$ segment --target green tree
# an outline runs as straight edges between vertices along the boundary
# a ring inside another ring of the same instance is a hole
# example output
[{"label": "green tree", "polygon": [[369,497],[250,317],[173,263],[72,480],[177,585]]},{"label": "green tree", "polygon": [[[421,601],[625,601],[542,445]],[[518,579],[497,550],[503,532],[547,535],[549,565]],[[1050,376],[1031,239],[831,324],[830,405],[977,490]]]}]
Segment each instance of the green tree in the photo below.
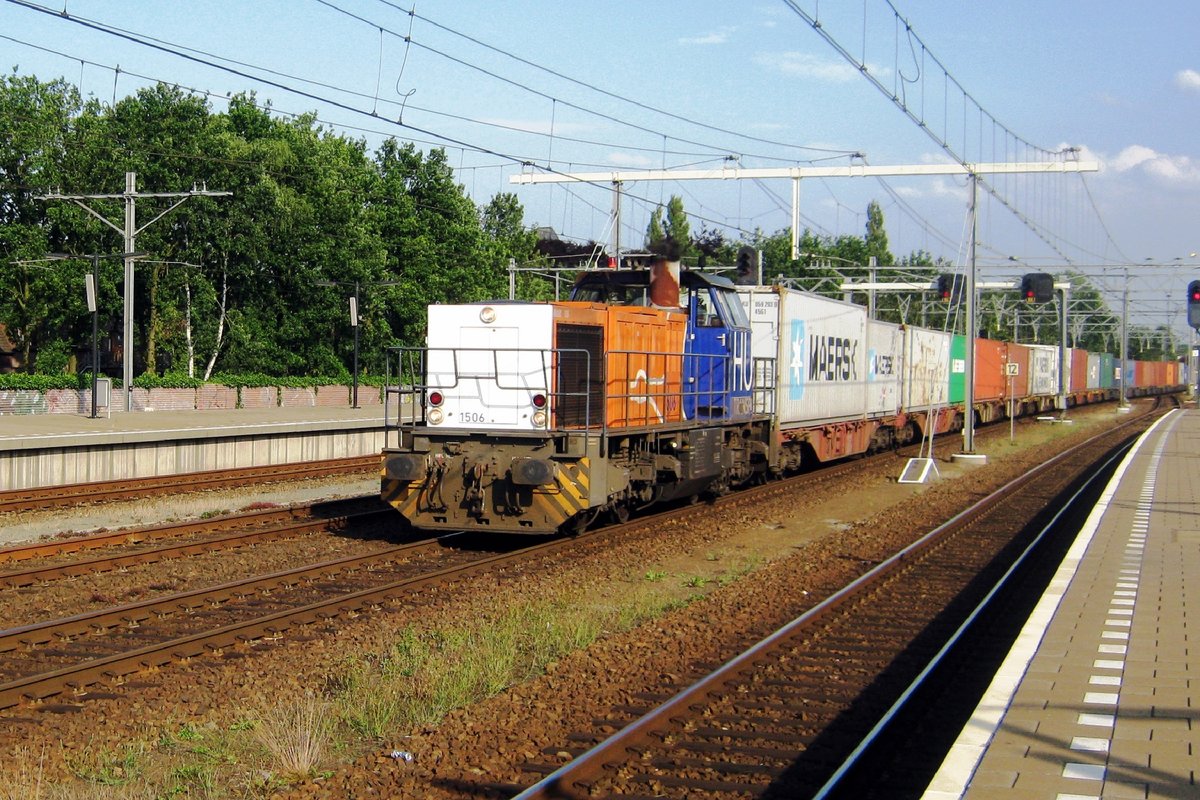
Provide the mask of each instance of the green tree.
[{"label": "green tree", "polygon": [[[56,231],[46,203],[36,197],[65,181],[62,166],[69,145],[72,115],[78,113],[80,102],[77,91],[62,80],[46,83],[13,74],[0,79],[0,264],[0,320],[6,323],[8,336],[17,347],[26,370],[35,371],[39,345],[59,339],[74,341],[82,332],[82,271],[68,265],[13,267],[12,261],[40,258],[62,243],[64,237]],[[72,286],[71,276],[79,279],[78,286]]]},{"label": "green tree", "polygon": [[652,213],[646,236],[646,247],[652,252],[681,260],[694,260],[697,251],[690,235],[690,227],[681,196],[672,195],[665,209],[660,206]]}]

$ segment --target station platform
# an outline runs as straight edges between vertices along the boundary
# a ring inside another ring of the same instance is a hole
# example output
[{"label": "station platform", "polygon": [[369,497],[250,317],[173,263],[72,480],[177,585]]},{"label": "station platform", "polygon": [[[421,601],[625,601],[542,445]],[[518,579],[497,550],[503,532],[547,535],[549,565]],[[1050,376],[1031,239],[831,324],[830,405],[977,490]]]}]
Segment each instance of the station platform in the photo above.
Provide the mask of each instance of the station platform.
[{"label": "station platform", "polygon": [[50,486],[378,454],[385,444],[384,409],[376,404],[355,409],[347,407],[289,407],[192,411],[176,410],[118,412],[99,418],[73,414],[0,415],[0,490],[23,489]]},{"label": "station platform", "polygon": [[1191,640],[1200,587],[1200,459],[1200,410],[1173,411],[1145,433],[1120,465],[993,682],[924,795],[927,800],[1102,800],[1200,797],[1197,773],[1200,761],[1200,649]]}]

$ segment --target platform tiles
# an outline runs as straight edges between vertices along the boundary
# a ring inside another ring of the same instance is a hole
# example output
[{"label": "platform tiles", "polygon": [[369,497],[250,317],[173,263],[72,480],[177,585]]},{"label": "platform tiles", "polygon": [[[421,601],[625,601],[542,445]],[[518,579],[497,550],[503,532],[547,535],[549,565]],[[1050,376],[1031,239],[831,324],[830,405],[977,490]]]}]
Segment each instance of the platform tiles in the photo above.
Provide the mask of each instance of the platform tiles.
[{"label": "platform tiles", "polygon": [[1192,646],[1188,612],[1195,609],[1200,582],[1200,411],[1172,411],[1141,437],[1119,467],[1001,669],[924,795],[927,800],[1102,800],[1200,798],[1200,699],[1197,695],[1198,654]]}]

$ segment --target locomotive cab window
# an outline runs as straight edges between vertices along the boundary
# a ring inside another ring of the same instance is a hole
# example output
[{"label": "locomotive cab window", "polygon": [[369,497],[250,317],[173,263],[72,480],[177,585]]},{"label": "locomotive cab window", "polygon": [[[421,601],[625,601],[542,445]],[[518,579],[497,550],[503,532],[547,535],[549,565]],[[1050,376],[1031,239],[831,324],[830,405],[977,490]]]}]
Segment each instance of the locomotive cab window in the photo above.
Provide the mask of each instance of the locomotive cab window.
[{"label": "locomotive cab window", "polygon": [[724,320],[727,327],[748,329],[750,324],[744,309],[735,292],[719,290],[713,290],[721,316]]},{"label": "locomotive cab window", "polygon": [[693,293],[696,323],[697,327],[724,327],[719,310],[719,306],[713,299],[709,290],[705,288]]}]

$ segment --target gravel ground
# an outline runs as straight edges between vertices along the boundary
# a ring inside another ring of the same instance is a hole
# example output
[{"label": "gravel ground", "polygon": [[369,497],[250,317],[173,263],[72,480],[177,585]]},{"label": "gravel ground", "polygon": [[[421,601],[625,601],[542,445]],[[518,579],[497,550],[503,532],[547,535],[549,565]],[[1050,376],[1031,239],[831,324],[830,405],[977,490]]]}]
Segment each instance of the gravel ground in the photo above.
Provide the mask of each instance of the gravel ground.
[{"label": "gravel ground", "polygon": [[[1062,446],[1113,421],[1111,407],[1072,411],[1073,425],[1025,425],[1015,446],[1004,436],[977,441],[977,449],[990,457],[988,466],[962,466],[943,459],[959,442],[949,438],[938,447],[941,480],[922,486],[895,483],[905,461],[895,456],[881,459],[823,496],[785,497],[749,508],[716,509],[703,526],[671,526],[657,538],[622,542],[562,570],[515,571],[470,582],[447,594],[425,598],[418,619],[400,609],[203,659],[134,680],[107,699],[93,699],[78,705],[39,707],[0,715],[0,798],[30,795],[33,777],[41,773],[48,797],[153,797],[182,784],[193,797],[266,796],[279,784],[264,780],[270,765],[241,753],[204,763],[206,782],[181,783],[180,770],[198,768],[181,755],[180,730],[226,743],[237,730],[320,689],[355,654],[388,652],[410,626],[433,628],[486,619],[515,604],[564,595],[618,598],[646,588],[651,573],[664,576],[651,585],[668,598],[692,599],[687,605],[633,630],[603,636],[591,646],[546,666],[544,675],[502,691],[490,700],[451,712],[438,726],[403,731],[326,755],[324,775],[292,789],[294,797],[503,797],[496,785],[524,779],[518,765],[563,742],[570,731],[590,728],[590,721],[636,692],[654,690],[663,674],[688,670],[687,642],[699,637],[715,642],[742,637],[746,627],[780,609],[801,609],[844,581],[847,563],[868,564],[895,544],[932,526]],[[122,510],[96,509],[103,521],[75,513],[57,529],[127,525],[241,507],[252,502],[287,502],[292,490],[280,488],[238,495],[218,491],[189,502],[189,512],[166,500]],[[54,534],[55,524],[47,519],[29,523],[23,538]],[[720,580],[750,562],[757,570],[719,589]],[[97,789],[117,769],[113,789]],[[117,758],[135,751],[136,767]],[[412,761],[390,757],[393,750],[413,755]],[[370,493],[376,489],[374,478],[358,484]],[[327,485],[321,497],[341,496]]]},{"label": "gravel ground", "polygon": [[374,475],[354,477],[337,477],[291,484],[281,484],[187,494],[175,497],[167,496],[78,507],[70,509],[0,514],[0,547],[45,537],[89,533],[199,518],[203,516],[240,510],[252,503],[274,503],[282,506],[378,493],[380,480]]}]

